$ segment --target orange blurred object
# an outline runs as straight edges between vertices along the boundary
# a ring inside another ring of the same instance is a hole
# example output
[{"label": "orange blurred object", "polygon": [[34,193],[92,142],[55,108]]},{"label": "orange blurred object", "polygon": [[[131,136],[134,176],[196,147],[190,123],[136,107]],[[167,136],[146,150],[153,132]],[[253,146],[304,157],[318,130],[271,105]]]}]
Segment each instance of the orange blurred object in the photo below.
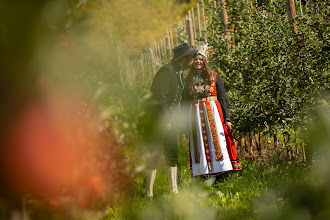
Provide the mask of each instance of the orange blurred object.
[{"label": "orange blurred object", "polygon": [[64,96],[55,96],[37,100],[25,107],[12,122],[7,137],[7,144],[8,146],[5,157],[5,163],[8,180],[11,186],[13,191],[21,193],[28,193],[35,198],[39,198],[46,195],[55,198],[64,194],[68,194],[79,199],[80,206],[88,206],[90,197],[99,198],[97,199],[105,198],[105,194],[110,182],[109,180],[111,171],[104,172],[104,165],[109,164],[109,160],[115,161],[117,159],[110,156],[104,148],[104,144],[108,141],[101,134],[99,130],[100,126],[100,120],[95,110],[92,106],[88,106],[86,101],[67,94]]}]

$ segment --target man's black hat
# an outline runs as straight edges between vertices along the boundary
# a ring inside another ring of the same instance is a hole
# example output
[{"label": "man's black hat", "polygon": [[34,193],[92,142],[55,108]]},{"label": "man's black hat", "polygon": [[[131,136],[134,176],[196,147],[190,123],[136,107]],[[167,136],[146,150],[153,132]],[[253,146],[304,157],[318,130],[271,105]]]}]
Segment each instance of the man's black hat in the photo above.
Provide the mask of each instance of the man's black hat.
[{"label": "man's black hat", "polygon": [[187,44],[183,44],[178,46],[177,46],[173,48],[174,56],[171,61],[172,62],[174,62],[178,60],[183,57],[190,55],[196,54],[199,51],[195,50],[192,50]]}]

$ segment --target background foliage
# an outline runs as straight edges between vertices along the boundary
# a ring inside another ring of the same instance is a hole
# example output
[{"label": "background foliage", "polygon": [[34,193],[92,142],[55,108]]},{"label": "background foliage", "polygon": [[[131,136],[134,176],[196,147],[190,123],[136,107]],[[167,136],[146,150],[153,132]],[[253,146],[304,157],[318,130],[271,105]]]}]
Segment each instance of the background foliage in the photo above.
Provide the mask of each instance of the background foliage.
[{"label": "background foliage", "polygon": [[130,55],[138,55],[141,50],[148,48],[153,41],[162,37],[163,37],[169,27],[174,23],[181,19],[193,2],[197,2],[196,0],[192,1],[172,0],[161,0],[157,1],[151,0],[141,0],[137,1],[133,0],[118,1],[104,0],[91,0],[73,15],[76,17],[82,19],[87,16],[91,16],[93,18],[89,20],[90,24],[100,29],[111,31],[114,35],[120,45],[120,47]]},{"label": "background foliage", "polygon": [[[131,190],[129,196],[120,201],[117,188],[108,198],[101,193],[101,199],[92,196],[90,209],[100,208],[98,201],[112,201],[108,205],[106,219],[131,217],[136,218],[190,218],[202,216],[207,212],[210,219],[224,218],[229,219],[243,218],[258,219],[300,218],[303,212],[305,218],[328,218],[329,192],[329,165],[328,160],[329,116],[329,5],[327,1],[304,1],[303,14],[297,12],[298,34],[292,33],[283,0],[259,1],[246,0],[228,1],[228,11],[232,41],[228,43],[224,40],[220,16],[214,8],[208,5],[209,19],[208,39],[213,48],[213,58],[209,59],[212,67],[220,73],[225,84],[236,131],[281,132],[285,130],[305,128],[304,136],[312,165],[300,164],[295,161],[285,161],[281,164],[274,163],[262,164],[243,162],[244,169],[247,174],[232,176],[210,188],[210,182],[192,182],[189,175],[187,142],[183,142],[180,148],[180,157],[182,181],[181,195],[177,197],[168,193],[166,172],[162,169],[156,181],[155,195],[161,195],[150,201],[143,198],[144,192],[142,181],[143,162],[144,147],[137,132],[137,123],[153,77],[150,62],[137,72],[134,81],[130,76],[129,60],[142,49],[147,48],[153,40],[163,35],[169,24],[180,19],[185,10],[192,5],[192,1],[136,1],[84,0],[66,1],[62,0],[54,1],[39,0],[32,2],[20,2],[2,1],[0,9],[0,40],[1,96],[4,103],[0,111],[2,153],[6,148],[6,132],[9,124],[25,106],[38,97],[50,98],[49,94],[60,94],[64,97],[70,97],[72,91],[87,99],[79,99],[78,110],[84,110],[87,105],[98,113],[94,116],[103,122],[94,130],[108,138],[98,153],[103,158],[120,147],[118,154],[119,162],[111,159],[111,166],[101,166],[98,159],[86,161],[86,167],[91,161],[102,168],[105,179],[112,177],[111,169],[117,169]],[[83,216],[73,204],[59,201],[65,207],[64,211],[56,209],[45,210],[36,205],[37,213],[41,210],[58,220],[64,212],[64,219],[95,219],[95,215],[91,217]],[[8,217],[8,212],[22,205],[20,198],[8,195],[8,187],[2,182],[0,195],[1,215]],[[87,127],[75,108],[73,114],[81,127]],[[182,27],[179,31],[180,42],[186,41]],[[6,180],[6,169],[1,165],[1,178]],[[117,185],[123,186],[121,178],[112,178]],[[73,133],[82,130],[74,126]],[[93,179],[91,185],[100,187]],[[299,54],[299,63],[295,62]]]},{"label": "background foliage", "polygon": [[[308,121],[311,108],[329,103],[329,51],[330,47],[329,24],[329,1],[316,1],[304,6],[304,13],[300,14],[297,6],[297,24],[299,33],[295,34],[290,27],[290,22],[287,15],[285,1],[265,1],[256,5],[255,1],[241,0],[234,2],[229,0],[227,4],[232,40],[228,43],[224,38],[220,16],[210,16],[209,21],[209,42],[213,47],[213,57],[211,61],[213,68],[221,72],[226,88],[232,116],[234,120],[235,130],[244,132],[256,130],[260,132],[265,131],[274,131],[293,128],[297,129],[304,122]],[[209,13],[214,14],[216,13],[213,7],[209,7]],[[299,59],[298,64],[295,59]]]}]

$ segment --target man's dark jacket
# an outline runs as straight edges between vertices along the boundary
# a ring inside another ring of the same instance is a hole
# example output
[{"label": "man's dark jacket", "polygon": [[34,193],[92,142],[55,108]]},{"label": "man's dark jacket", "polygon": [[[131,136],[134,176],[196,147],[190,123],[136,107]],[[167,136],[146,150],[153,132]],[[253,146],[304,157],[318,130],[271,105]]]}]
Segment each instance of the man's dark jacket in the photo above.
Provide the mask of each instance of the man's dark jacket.
[{"label": "man's dark jacket", "polygon": [[165,115],[171,116],[171,114],[175,112],[178,108],[182,94],[183,88],[181,85],[179,75],[178,73],[181,69],[179,65],[175,63],[170,63],[161,67],[156,74],[152,83],[151,90],[152,96],[152,100],[158,105],[159,113]]},{"label": "man's dark jacket", "polygon": [[[157,136],[160,128],[165,128],[165,124],[174,122],[171,120],[176,112],[181,98],[183,89],[181,85],[179,77],[177,73],[181,69],[179,65],[175,63],[170,63],[161,67],[155,75],[152,83],[151,90],[150,90],[152,94],[151,98],[146,101],[144,108],[144,114],[140,116],[138,124],[138,128],[143,136],[146,140],[152,139]],[[167,119],[167,121],[162,121],[163,117]],[[166,123],[161,125],[160,123]]]}]

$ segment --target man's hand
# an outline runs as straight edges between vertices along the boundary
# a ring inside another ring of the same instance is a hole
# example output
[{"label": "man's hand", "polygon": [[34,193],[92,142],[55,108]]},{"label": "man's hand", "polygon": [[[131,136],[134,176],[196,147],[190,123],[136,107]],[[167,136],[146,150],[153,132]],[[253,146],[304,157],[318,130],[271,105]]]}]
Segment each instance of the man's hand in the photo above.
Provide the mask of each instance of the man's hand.
[{"label": "man's hand", "polygon": [[228,121],[225,121],[225,125],[227,129],[227,130],[231,131],[232,123]]},{"label": "man's hand", "polygon": [[171,131],[171,124],[168,124],[164,127],[166,127],[167,131]]}]

